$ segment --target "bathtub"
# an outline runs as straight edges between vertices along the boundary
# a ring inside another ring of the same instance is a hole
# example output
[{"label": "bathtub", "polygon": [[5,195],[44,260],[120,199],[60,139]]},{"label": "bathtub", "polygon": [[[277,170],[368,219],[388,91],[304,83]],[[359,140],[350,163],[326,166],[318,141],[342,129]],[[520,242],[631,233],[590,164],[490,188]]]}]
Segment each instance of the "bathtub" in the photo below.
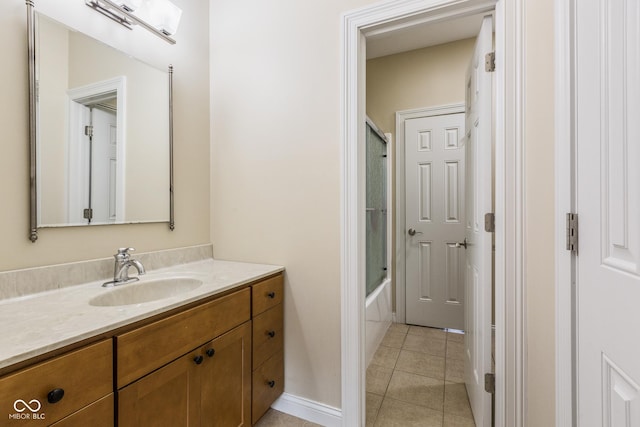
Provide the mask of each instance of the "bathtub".
[{"label": "bathtub", "polygon": [[392,315],[391,280],[386,278],[366,299],[366,324],[365,331],[366,339],[365,356],[366,366],[368,366],[374,355],[392,321]]}]

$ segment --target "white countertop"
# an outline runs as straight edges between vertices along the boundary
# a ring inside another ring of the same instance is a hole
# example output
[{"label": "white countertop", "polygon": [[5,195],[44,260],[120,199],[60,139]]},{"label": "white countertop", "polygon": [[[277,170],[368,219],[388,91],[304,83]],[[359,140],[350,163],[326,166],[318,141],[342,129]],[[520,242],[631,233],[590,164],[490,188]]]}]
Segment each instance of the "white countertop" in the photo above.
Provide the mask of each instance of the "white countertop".
[{"label": "white countertop", "polygon": [[[0,369],[5,367],[115,329],[175,308],[243,285],[284,270],[281,266],[256,264],[209,259],[152,271],[140,277],[140,281],[113,288],[101,287],[103,281],[84,284],[17,298],[8,299],[0,301]],[[168,278],[173,276],[190,277],[203,281],[202,285],[195,289],[179,295],[151,302],[111,307],[101,307],[89,305],[89,300],[97,296],[122,287],[133,286],[156,279]]]}]

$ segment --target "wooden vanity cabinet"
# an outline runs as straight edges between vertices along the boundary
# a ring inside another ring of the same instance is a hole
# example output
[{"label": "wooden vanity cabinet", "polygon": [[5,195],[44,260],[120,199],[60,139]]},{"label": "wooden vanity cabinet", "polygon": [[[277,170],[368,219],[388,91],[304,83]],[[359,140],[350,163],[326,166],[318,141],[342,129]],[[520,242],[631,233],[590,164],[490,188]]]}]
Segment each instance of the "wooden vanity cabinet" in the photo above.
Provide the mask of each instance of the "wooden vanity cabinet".
[{"label": "wooden vanity cabinet", "polygon": [[284,392],[284,367],[283,288],[283,275],[278,275],[252,285],[253,350],[252,361],[252,423],[255,424],[266,412],[277,398]]},{"label": "wooden vanity cabinet", "polygon": [[113,425],[114,412],[113,399],[113,357],[111,340],[105,340],[53,358],[0,378],[0,414],[3,420],[1,424],[8,426],[77,426],[86,425],[83,420],[100,419],[98,423],[91,423],[92,426],[102,426]]},{"label": "wooden vanity cabinet", "polygon": [[[250,292],[248,288],[169,317],[116,337],[118,364],[123,363],[128,365],[118,367],[119,384],[130,384],[118,390],[118,426],[135,427],[142,425],[193,426],[251,426],[251,341]],[[157,369],[158,360],[165,360],[186,346],[194,349]],[[130,383],[132,371],[145,376]],[[129,362],[142,356],[142,362],[133,365]],[[145,353],[151,361],[144,359]]]},{"label": "wooden vanity cabinet", "polygon": [[114,394],[112,393],[107,396],[99,400],[63,419],[51,425],[51,427],[80,427],[84,426],[97,427],[112,427],[115,425],[114,418]]},{"label": "wooden vanity cabinet", "polygon": [[[283,391],[284,377],[283,346],[283,275],[278,274],[231,293],[202,303],[138,327],[133,326],[114,336],[58,356],[0,378],[0,415],[4,420],[0,424],[10,426],[92,427],[191,426],[239,427],[254,425]],[[55,403],[48,402],[48,393],[64,389],[62,398],[54,397]],[[24,405],[40,406],[36,412],[29,411]],[[17,414],[16,419],[6,418],[7,414]]]}]

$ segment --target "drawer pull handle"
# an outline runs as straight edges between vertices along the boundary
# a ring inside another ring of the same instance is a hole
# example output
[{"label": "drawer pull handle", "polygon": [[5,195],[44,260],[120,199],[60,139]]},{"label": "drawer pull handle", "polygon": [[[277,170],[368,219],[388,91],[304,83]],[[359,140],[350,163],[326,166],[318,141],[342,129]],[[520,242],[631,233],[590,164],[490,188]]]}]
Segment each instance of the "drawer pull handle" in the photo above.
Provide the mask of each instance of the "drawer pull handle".
[{"label": "drawer pull handle", "polygon": [[269,292],[267,295],[269,298],[274,299],[275,297],[275,292]]},{"label": "drawer pull handle", "polygon": [[208,357],[213,357],[215,353],[215,349],[211,348],[207,350],[206,353]]},{"label": "drawer pull handle", "polygon": [[273,338],[275,336],[276,332],[272,330],[270,331],[267,332],[267,333],[270,338]]},{"label": "drawer pull handle", "polygon": [[267,382],[267,383],[270,388],[274,388],[275,386],[275,381],[271,380]]},{"label": "drawer pull handle", "polygon": [[64,396],[64,390],[61,388],[56,388],[49,392],[47,396],[47,399],[49,403],[54,404],[60,401]]},{"label": "drawer pull handle", "polygon": [[196,364],[199,365],[203,362],[204,359],[203,356],[199,355],[200,356],[197,356],[193,359]]}]

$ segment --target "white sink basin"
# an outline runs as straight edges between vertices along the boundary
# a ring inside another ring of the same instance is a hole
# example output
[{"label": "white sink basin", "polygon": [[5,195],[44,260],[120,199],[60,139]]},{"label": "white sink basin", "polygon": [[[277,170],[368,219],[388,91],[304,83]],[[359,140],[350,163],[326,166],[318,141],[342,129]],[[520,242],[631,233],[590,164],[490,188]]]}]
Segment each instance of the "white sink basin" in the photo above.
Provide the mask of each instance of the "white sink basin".
[{"label": "white sink basin", "polygon": [[101,295],[94,297],[88,303],[93,306],[118,306],[136,304],[154,301],[171,297],[194,290],[202,285],[202,281],[196,279],[185,277],[179,277],[175,278],[160,279],[145,281],[143,279],[139,282],[121,285]]}]

